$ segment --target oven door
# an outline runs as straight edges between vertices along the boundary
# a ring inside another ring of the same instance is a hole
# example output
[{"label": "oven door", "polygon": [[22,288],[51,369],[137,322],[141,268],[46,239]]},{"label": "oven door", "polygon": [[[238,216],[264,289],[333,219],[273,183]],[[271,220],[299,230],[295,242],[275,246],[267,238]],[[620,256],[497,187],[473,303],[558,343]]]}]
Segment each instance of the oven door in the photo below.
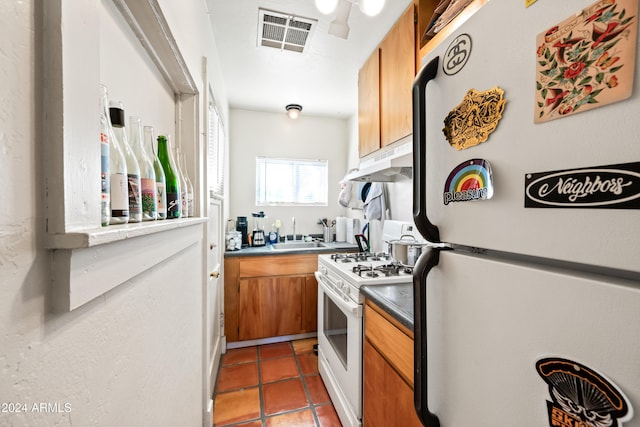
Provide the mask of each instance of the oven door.
[{"label": "oven door", "polygon": [[362,358],[363,332],[362,305],[355,302],[347,297],[342,297],[335,289],[339,288],[327,275],[315,272],[318,283],[318,354],[319,371],[342,423],[344,427],[355,427],[361,425],[362,413]]}]

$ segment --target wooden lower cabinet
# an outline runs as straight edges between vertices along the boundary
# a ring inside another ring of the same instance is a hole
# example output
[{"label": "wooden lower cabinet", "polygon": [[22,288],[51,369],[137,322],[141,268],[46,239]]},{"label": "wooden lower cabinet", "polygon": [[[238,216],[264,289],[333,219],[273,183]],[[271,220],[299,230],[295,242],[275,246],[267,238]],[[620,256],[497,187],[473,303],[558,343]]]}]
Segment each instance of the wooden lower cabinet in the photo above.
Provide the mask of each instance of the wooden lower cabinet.
[{"label": "wooden lower cabinet", "polygon": [[407,377],[406,366],[413,363],[413,355],[412,351],[413,339],[411,332],[388,317],[374,304],[367,302],[365,309],[365,328],[363,377],[364,381],[363,396],[364,404],[363,423],[364,427],[423,427],[414,410],[413,389],[413,382]]},{"label": "wooden lower cabinet", "polygon": [[272,277],[244,279],[240,280],[239,299],[239,340],[248,340],[287,335],[291,335],[315,331],[317,322],[315,318],[318,309],[311,310],[311,305],[317,306],[317,284],[313,276],[304,275],[300,276]]},{"label": "wooden lower cabinet", "polygon": [[313,273],[317,267],[317,255],[308,255],[292,255],[244,257],[232,257],[225,259],[225,334],[228,342],[251,340],[315,332],[317,328],[317,282]]}]

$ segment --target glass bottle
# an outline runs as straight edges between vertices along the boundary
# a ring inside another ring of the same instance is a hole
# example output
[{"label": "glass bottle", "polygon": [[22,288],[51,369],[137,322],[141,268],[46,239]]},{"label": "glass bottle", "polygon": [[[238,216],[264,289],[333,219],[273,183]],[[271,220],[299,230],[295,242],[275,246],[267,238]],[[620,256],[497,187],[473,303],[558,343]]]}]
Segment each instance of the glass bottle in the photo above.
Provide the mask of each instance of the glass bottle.
[{"label": "glass bottle", "polygon": [[157,213],[156,177],[153,163],[143,145],[142,132],[142,124],[140,118],[135,116],[129,117],[131,147],[139,164],[140,170],[141,192],[142,216],[142,221],[151,221],[156,219]]},{"label": "glass bottle", "polygon": [[125,129],[125,117],[123,103],[119,101],[111,101],[110,106],[110,114],[113,130],[123,151],[127,167],[129,208],[129,223],[140,222],[142,218],[141,193],[140,170],[138,162],[129,144]]},{"label": "glass bottle", "polygon": [[189,209],[188,213],[188,217],[193,217],[195,212],[194,197],[194,188],[187,171],[187,164],[186,155],[181,151],[182,163],[182,170],[185,177],[187,186],[188,202]]},{"label": "glass bottle", "polygon": [[175,161],[173,157],[169,136],[159,135],[157,140],[158,142],[158,157],[162,165],[165,176],[165,190],[167,205],[167,219],[181,218],[181,193],[180,180],[177,171]]},{"label": "glass bottle", "polygon": [[110,116],[110,112],[108,108],[108,96],[106,88],[102,86],[102,92],[103,114],[106,119],[106,127],[109,146],[109,187],[110,215],[109,224],[126,224],[129,220],[129,214],[127,166],[123,151],[116,137],[111,124]]},{"label": "glass bottle", "polygon": [[109,136],[111,132],[111,125],[108,112],[108,97],[107,88],[101,84],[101,93],[100,100],[101,104],[100,115],[100,121],[101,129],[100,133],[101,155],[101,225],[105,226],[109,225],[111,215],[110,198],[110,178],[109,153],[110,149],[109,140]]},{"label": "glass bottle", "polygon": [[179,167],[182,183],[183,181],[182,193],[181,195],[183,199],[183,217],[192,217],[194,212],[193,199],[193,186],[186,171],[186,157],[180,147],[176,147],[176,156]]},{"label": "glass bottle", "polygon": [[157,156],[157,150],[154,149],[154,129],[150,126],[144,126],[144,134],[145,150],[153,162],[153,166],[156,180],[155,184],[156,188],[157,208],[157,219],[161,220],[166,218],[166,204],[165,181],[165,175],[160,161]]}]

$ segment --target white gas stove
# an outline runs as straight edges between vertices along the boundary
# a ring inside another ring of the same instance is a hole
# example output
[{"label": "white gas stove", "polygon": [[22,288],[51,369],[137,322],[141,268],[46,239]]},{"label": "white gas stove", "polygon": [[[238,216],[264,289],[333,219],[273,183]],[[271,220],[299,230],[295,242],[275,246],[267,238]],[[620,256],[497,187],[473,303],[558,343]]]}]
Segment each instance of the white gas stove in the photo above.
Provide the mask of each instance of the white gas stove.
[{"label": "white gas stove", "polygon": [[[413,283],[412,268],[396,262],[387,253],[369,253],[318,255],[318,270],[315,274],[318,282],[318,359],[319,371],[343,426],[348,427],[362,427],[363,324],[364,298],[359,291],[361,286],[400,284]],[[397,236],[388,233],[393,239],[400,238],[403,223],[397,223]]]},{"label": "white gas stove", "polygon": [[318,255],[318,273],[328,278],[328,282],[336,293],[343,297],[347,297],[361,305],[364,301],[364,297],[360,294],[359,289],[363,285],[411,283],[412,279],[412,268],[400,264],[394,261],[389,254],[385,253],[345,253]]}]

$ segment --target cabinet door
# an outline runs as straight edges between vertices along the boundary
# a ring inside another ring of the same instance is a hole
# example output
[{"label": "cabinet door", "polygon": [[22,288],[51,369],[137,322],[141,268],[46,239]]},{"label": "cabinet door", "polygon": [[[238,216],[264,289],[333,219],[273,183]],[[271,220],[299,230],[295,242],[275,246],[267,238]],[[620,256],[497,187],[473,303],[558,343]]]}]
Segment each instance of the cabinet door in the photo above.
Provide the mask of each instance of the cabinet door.
[{"label": "cabinet door", "polygon": [[302,319],[302,329],[299,333],[308,333],[317,331],[317,318],[318,296],[318,284],[314,274],[305,276],[305,281],[303,298]]},{"label": "cabinet door", "polygon": [[289,277],[275,277],[240,279],[239,300],[239,340],[248,340],[300,333],[302,319],[302,298],[305,281],[305,276],[291,276]]},{"label": "cabinet door", "polygon": [[358,97],[359,101],[358,108],[359,151],[359,156],[362,157],[380,148],[380,84],[379,80],[380,70],[380,64],[379,49],[376,49],[359,71],[358,80]]},{"label": "cabinet door", "polygon": [[423,427],[417,416],[413,404],[413,390],[396,372],[386,361],[382,355],[365,339],[364,348],[364,369],[363,373],[364,381],[364,404],[363,427]]},{"label": "cabinet door", "polygon": [[380,88],[381,146],[394,142],[412,133],[412,86],[416,71],[415,60],[415,36],[414,9],[413,4],[401,17],[388,34],[380,45]]}]

